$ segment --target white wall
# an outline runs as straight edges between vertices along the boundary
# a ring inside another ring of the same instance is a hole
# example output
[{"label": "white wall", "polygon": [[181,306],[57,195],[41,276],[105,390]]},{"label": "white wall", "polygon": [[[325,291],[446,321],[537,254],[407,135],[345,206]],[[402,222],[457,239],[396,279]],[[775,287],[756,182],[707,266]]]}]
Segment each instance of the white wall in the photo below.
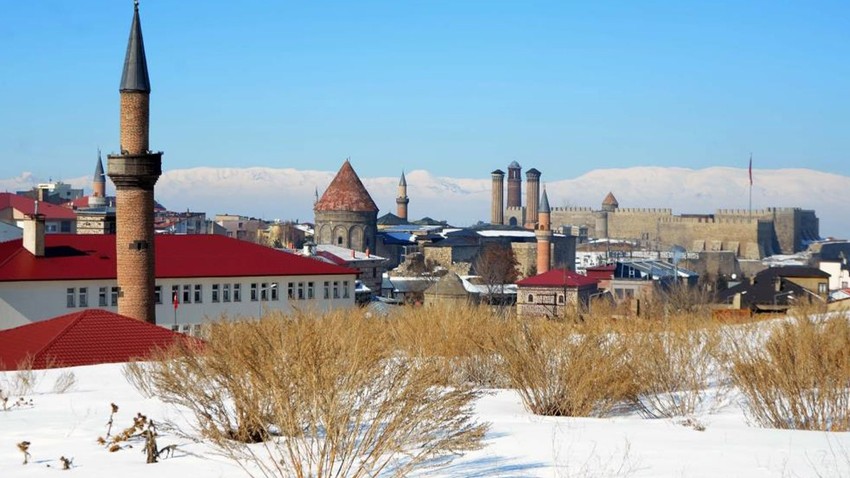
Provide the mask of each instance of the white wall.
[{"label": "white wall", "polygon": [[841,268],[842,264],[840,261],[820,261],[819,268],[830,275],[829,282],[829,290],[836,290],[850,286],[850,277],[848,277],[848,271]]},{"label": "white wall", "polygon": [[[274,310],[289,312],[295,309],[319,311],[354,306],[354,292],[355,274],[330,276],[287,276],[166,279],[157,281],[156,285],[161,287],[161,303],[156,305],[156,314],[158,326],[171,327],[176,324],[183,327],[221,318],[256,318],[265,311]],[[19,326],[90,308],[100,308],[116,312],[118,307],[112,306],[111,289],[117,285],[115,280],[89,281],[37,281],[0,283],[0,330]],[[298,300],[297,283],[314,282],[315,294],[313,299],[304,298]],[[251,300],[251,284],[258,284],[258,292],[263,283],[269,284],[267,300]],[[176,314],[172,301],[172,285],[180,286],[179,302]],[[79,288],[87,288],[87,307],[79,307]],[[225,283],[231,285],[231,302],[223,302],[223,287]],[[233,284],[241,284],[241,302],[233,301]],[[70,287],[75,290],[74,307],[68,307],[67,291]],[[183,301],[183,285],[190,285],[190,304]],[[195,285],[201,285],[202,300],[198,304],[194,299]],[[289,299],[287,294],[289,282],[295,284],[295,299]],[[106,306],[100,305],[100,287],[106,287]],[[324,299],[324,281],[330,282],[331,292],[329,299]],[[213,284],[219,284],[219,302],[213,302]],[[273,301],[270,284],[277,283],[277,299]],[[333,282],[338,282],[339,298],[333,298]],[[347,298],[342,286],[348,281]]]}]

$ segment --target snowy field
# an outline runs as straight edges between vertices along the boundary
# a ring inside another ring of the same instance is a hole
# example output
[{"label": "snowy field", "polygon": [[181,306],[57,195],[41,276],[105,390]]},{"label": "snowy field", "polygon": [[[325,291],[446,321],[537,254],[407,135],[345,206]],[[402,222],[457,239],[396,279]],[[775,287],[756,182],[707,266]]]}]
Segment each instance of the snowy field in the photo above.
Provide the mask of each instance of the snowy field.
[{"label": "snowy field", "polygon": [[[423,472],[418,476],[487,477],[595,477],[618,476],[653,477],[761,477],[850,476],[850,434],[764,429],[749,425],[733,393],[718,410],[695,417],[705,431],[672,420],[646,419],[631,414],[607,419],[536,417],[525,411],[516,392],[504,390],[489,391],[477,404],[477,417],[491,424],[484,448],[461,457],[442,469]],[[176,443],[174,455],[155,464],[145,464],[142,441],[129,442],[133,446],[113,453],[95,441],[105,435],[112,402],[119,406],[112,434],[132,424],[132,418],[139,412],[156,421],[183,421],[179,411],[155,400],[143,398],[123,377],[120,363],[38,372],[40,379],[29,403],[0,412],[0,478],[42,476],[69,473],[87,477],[156,478],[248,476],[238,465],[219,455],[203,443],[165,430],[157,440],[160,447]],[[66,393],[53,393],[54,383],[63,371],[72,370],[78,382]],[[31,463],[22,466],[23,456],[15,444],[30,441]],[[73,458],[71,469],[63,472],[59,457]]]}]

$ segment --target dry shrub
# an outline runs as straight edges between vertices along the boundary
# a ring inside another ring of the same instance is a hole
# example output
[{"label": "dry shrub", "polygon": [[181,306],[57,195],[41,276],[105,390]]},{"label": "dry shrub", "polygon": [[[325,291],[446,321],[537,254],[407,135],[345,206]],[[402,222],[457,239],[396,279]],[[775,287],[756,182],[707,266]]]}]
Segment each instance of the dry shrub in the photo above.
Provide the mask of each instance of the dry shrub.
[{"label": "dry shrub", "polygon": [[609,413],[614,406],[630,396],[633,387],[624,363],[622,348],[615,334],[608,334],[585,330],[572,324],[537,319],[528,321],[513,321],[509,330],[498,343],[506,373],[510,380],[511,387],[517,389],[526,408],[534,414],[553,416],[603,416]]},{"label": "dry shrub", "polygon": [[76,376],[73,371],[67,370],[61,372],[56,379],[53,386],[53,392],[61,394],[71,390],[75,386],[77,382]]},{"label": "dry shrub", "polygon": [[647,416],[655,418],[669,418],[693,415],[708,403],[714,405],[725,395],[727,389],[723,375],[723,366],[718,359],[721,351],[721,333],[716,325],[683,316],[679,316],[665,321],[652,321],[637,330],[622,333],[620,337],[627,354],[628,369],[635,384],[635,403],[639,411]]},{"label": "dry shrub", "polygon": [[844,316],[821,319],[799,316],[774,325],[762,345],[754,340],[738,343],[731,353],[732,378],[743,394],[746,413],[761,426],[788,429],[850,431],[850,325]]},{"label": "dry shrub", "polygon": [[9,398],[14,396],[23,397],[31,394],[35,389],[43,375],[43,371],[33,370],[33,358],[28,356],[17,364],[17,369],[13,372],[0,373],[0,390]]},{"label": "dry shrub", "polygon": [[388,339],[387,324],[382,320],[364,318],[360,312],[351,310],[289,317],[272,314],[263,320],[232,323],[222,322],[209,325],[209,341],[203,351],[184,347],[174,350],[168,360],[130,365],[125,370],[131,382],[170,403],[177,404],[191,411],[201,433],[223,452],[238,461],[249,473],[267,476],[374,476],[383,472],[402,476],[414,468],[437,464],[450,455],[479,447],[487,427],[473,421],[472,403],[479,394],[468,387],[442,387],[442,370],[428,361],[407,359],[396,354]]},{"label": "dry shrub", "polygon": [[447,384],[470,384],[491,388],[506,386],[507,382],[501,371],[501,361],[496,350],[495,340],[504,332],[507,322],[489,307],[481,306],[451,307],[444,304],[426,307],[405,307],[394,314],[389,321],[392,343],[401,351],[410,356],[430,359],[444,370]]}]

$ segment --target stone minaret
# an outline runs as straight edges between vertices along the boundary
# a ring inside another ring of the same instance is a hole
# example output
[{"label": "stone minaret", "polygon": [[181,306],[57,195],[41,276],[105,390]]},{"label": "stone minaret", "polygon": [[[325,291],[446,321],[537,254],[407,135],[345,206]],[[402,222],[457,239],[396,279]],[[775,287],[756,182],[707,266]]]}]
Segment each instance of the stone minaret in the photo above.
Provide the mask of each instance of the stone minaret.
[{"label": "stone minaret", "polygon": [[108,175],[116,187],[116,240],[117,280],[120,290],[118,308],[120,314],[152,323],[156,323],[154,303],[155,285],[154,256],[154,186],[161,173],[161,152],[151,152],[149,146],[149,108],[150,86],[139,16],[138,2],[136,0],[120,86],[120,154],[108,155]]},{"label": "stone minaret", "polygon": [[93,207],[103,206],[106,204],[105,197],[105,190],[106,178],[104,172],[100,150],[98,148],[98,156],[96,168],[93,178],[92,185],[92,195],[90,196],[88,206]]},{"label": "stone minaret", "polygon": [[498,169],[491,173],[492,182],[491,205],[491,224],[500,225],[504,223],[504,179],[505,173]]},{"label": "stone minaret", "polygon": [[409,220],[408,219],[408,209],[409,199],[407,195],[407,185],[405,176],[403,172],[402,172],[398,186],[398,195],[396,199],[397,207],[397,216],[405,221]]},{"label": "stone minaret", "polygon": [[535,235],[537,240],[537,274],[542,274],[549,271],[551,263],[551,249],[550,247],[552,235],[550,220],[550,208],[547,194],[544,186],[538,210],[538,214],[537,227],[535,231]]},{"label": "stone minaret", "polygon": [[539,184],[541,173],[533,167],[526,172],[527,183],[526,190],[526,203],[527,211],[525,228],[529,229],[535,229],[538,218],[538,206],[540,194]]},{"label": "stone minaret", "polygon": [[517,208],[522,207],[521,198],[521,166],[514,160],[508,167],[507,192],[507,208]]}]

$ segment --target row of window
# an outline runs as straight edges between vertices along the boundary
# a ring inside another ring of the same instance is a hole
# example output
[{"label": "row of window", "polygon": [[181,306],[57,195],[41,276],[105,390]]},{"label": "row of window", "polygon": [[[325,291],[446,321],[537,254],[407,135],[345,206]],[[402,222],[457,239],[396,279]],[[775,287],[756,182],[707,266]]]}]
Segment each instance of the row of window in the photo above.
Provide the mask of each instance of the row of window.
[{"label": "row of window", "polygon": [[[182,285],[172,285],[171,292],[172,303],[203,303],[204,297],[204,288],[202,284],[186,284]],[[242,301],[242,289],[240,283],[211,284],[211,299],[213,303]],[[250,301],[278,301],[280,297],[278,282],[266,283],[250,283]],[[316,286],[314,281],[306,282],[288,282],[287,287],[287,297],[291,300],[310,300],[316,298]],[[323,281],[323,299],[350,298],[350,281]],[[88,292],[88,286],[78,288],[67,288],[66,292],[67,308],[89,307]],[[118,306],[119,287],[99,287],[98,294],[98,307]],[[163,304],[162,286],[155,286],[155,304]]]}]

